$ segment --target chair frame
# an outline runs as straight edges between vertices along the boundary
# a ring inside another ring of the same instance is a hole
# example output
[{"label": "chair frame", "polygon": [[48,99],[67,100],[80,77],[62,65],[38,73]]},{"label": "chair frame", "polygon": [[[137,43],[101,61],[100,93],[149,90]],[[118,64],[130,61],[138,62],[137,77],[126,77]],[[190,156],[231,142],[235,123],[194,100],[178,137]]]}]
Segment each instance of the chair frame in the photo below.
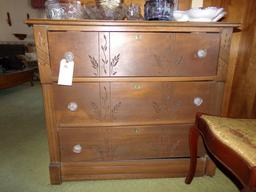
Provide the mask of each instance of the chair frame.
[{"label": "chair frame", "polygon": [[240,155],[218,139],[212,132],[207,124],[201,117],[204,114],[200,113],[196,113],[196,120],[195,125],[190,128],[189,138],[190,156],[190,167],[185,181],[186,185],[191,183],[195,174],[197,159],[198,137],[201,135],[208,152],[214,157],[214,159],[230,171],[240,182],[243,187],[240,192],[256,192],[256,167],[251,167]]}]

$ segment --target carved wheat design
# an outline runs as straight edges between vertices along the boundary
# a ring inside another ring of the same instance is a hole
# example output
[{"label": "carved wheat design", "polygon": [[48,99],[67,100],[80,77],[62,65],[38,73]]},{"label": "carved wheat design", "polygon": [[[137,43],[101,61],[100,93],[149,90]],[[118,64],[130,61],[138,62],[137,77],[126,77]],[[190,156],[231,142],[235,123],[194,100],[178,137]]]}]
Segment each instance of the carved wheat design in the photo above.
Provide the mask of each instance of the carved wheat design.
[{"label": "carved wheat design", "polygon": [[120,108],[122,104],[122,102],[118,102],[120,103],[115,104],[112,110],[111,109],[112,114],[111,112],[112,116],[112,120],[113,119],[115,115],[118,111]]},{"label": "carved wheat design", "polygon": [[120,52],[118,55],[114,56],[114,57],[111,62],[110,65],[110,74],[112,75],[116,75],[117,71],[113,68],[116,67],[119,61],[120,57]]},{"label": "carved wheat design", "polygon": [[89,58],[93,68],[95,69],[94,75],[97,76],[98,76],[98,70],[99,72],[98,68],[99,70],[99,65],[95,58],[89,55],[88,56]]},{"label": "carved wheat design", "polygon": [[[91,102],[92,111],[97,115],[100,113],[100,110],[98,106],[95,102]],[[98,117],[97,118],[98,120]]]},{"label": "carved wheat design", "polygon": [[103,93],[101,98],[102,102],[102,109],[104,109],[104,111],[103,118],[106,119],[107,118],[108,108],[109,110],[108,101],[108,92],[106,87],[104,85],[103,89]]},{"label": "carved wheat design", "polygon": [[161,112],[161,107],[157,102],[153,101],[152,104],[152,105],[154,109],[157,114]]},{"label": "carved wheat design", "polygon": [[102,36],[104,37],[104,45],[101,45],[101,49],[103,54],[102,63],[103,61],[103,69],[105,74],[107,74],[107,70],[108,62],[106,51],[107,53],[107,47],[108,43],[107,45],[107,39],[106,35]]}]

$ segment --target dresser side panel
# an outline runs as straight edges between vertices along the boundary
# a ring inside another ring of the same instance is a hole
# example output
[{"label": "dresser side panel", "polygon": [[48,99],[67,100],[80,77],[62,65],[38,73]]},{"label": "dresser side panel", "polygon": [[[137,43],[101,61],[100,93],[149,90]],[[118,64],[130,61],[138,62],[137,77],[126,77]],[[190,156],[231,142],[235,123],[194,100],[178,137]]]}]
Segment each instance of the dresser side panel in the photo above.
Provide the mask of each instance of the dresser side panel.
[{"label": "dresser side panel", "polygon": [[48,42],[47,27],[45,26],[34,26],[33,33],[34,31],[34,36],[36,48],[38,62],[38,66],[40,75],[40,79],[41,83],[51,83],[52,79],[51,78],[51,69],[49,55]]}]

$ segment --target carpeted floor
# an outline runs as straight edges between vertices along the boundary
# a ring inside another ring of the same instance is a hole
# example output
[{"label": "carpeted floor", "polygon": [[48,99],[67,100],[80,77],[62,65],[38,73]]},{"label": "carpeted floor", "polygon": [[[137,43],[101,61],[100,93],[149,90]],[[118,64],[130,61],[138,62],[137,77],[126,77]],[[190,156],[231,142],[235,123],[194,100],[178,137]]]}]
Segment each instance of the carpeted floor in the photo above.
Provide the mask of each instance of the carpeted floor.
[{"label": "carpeted floor", "polygon": [[184,178],[156,179],[120,180],[94,181],[66,182],[59,186],[52,186],[49,184],[48,165],[49,159],[46,133],[44,121],[43,109],[41,91],[40,85],[37,83],[34,87],[30,87],[28,83],[17,87],[4,90],[0,90],[0,192],[81,192],[138,192],[154,192],[158,191],[165,192],[236,192],[238,191],[235,185],[218,170],[216,174],[213,178],[209,177],[205,177],[195,178],[191,185],[184,185]]}]

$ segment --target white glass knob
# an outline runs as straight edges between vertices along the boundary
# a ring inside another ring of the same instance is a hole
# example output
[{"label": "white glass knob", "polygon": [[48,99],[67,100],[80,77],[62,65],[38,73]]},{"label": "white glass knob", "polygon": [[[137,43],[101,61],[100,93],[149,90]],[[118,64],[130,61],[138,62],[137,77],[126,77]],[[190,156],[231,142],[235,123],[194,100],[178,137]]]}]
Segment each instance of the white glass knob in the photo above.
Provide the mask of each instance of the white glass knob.
[{"label": "white glass knob", "polygon": [[79,153],[77,154],[81,153],[82,149],[82,146],[80,144],[76,144],[78,145],[73,146],[73,152],[75,153]]},{"label": "white glass knob", "polygon": [[74,54],[71,52],[66,52],[64,56],[64,58],[65,58],[67,62],[72,62],[74,59]]},{"label": "white glass knob", "polygon": [[197,52],[198,59],[199,58],[205,58],[207,55],[207,50],[205,49],[199,49]]},{"label": "white glass knob", "polygon": [[78,107],[77,103],[73,102],[71,102],[69,103],[67,108],[71,111],[73,112],[77,110],[78,108]]},{"label": "white glass knob", "polygon": [[195,106],[199,106],[203,103],[203,99],[199,97],[195,97],[194,100],[194,104]]}]

